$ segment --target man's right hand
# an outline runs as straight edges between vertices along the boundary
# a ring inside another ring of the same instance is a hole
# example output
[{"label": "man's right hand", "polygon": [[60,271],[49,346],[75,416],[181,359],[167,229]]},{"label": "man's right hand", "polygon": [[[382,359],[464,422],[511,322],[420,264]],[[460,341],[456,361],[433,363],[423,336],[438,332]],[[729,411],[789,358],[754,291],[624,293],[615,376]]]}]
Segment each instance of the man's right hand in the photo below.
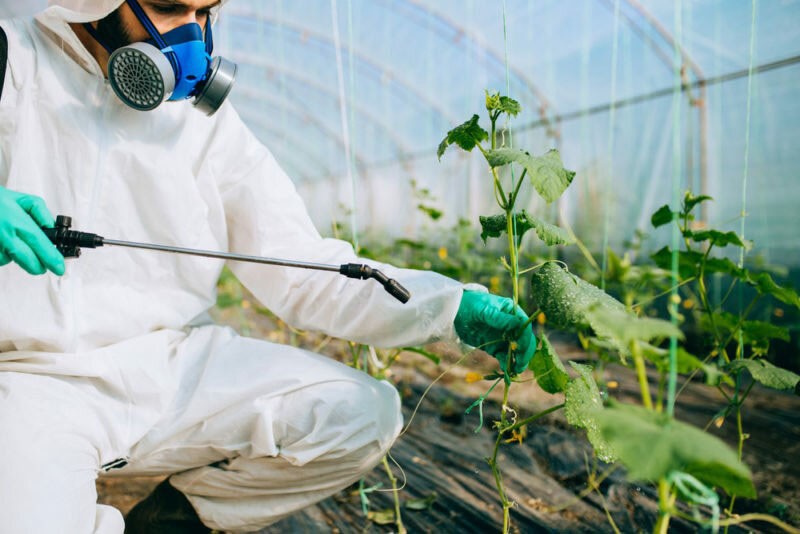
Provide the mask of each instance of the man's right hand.
[{"label": "man's right hand", "polygon": [[13,261],[29,273],[35,275],[42,275],[48,270],[60,276],[65,272],[64,258],[39,227],[54,227],[54,220],[42,198],[15,192],[0,186],[0,267]]}]

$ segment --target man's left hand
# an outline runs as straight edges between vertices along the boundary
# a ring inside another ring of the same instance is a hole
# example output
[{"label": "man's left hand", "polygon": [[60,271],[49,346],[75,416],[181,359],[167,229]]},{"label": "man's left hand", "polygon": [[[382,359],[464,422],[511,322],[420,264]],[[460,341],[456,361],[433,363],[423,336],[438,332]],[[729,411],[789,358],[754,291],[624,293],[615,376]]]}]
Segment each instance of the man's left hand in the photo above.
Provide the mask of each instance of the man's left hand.
[{"label": "man's left hand", "polygon": [[[515,375],[523,372],[527,367],[535,352],[537,342],[531,326],[528,322],[528,317],[520,307],[514,305],[513,300],[486,293],[471,291],[464,291],[454,324],[457,333],[464,342],[487,352],[497,359],[503,372]],[[509,370],[509,354],[513,361]]]}]

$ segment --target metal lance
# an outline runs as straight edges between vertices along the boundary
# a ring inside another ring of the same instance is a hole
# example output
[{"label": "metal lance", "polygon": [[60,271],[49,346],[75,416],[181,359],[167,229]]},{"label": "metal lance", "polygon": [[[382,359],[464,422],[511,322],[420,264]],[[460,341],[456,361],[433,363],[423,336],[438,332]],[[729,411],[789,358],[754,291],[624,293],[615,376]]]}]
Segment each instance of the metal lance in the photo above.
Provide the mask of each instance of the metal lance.
[{"label": "metal lance", "polygon": [[65,258],[79,258],[82,248],[98,248],[104,246],[115,246],[133,248],[243,262],[335,272],[350,278],[365,280],[371,278],[382,284],[386,291],[402,303],[406,303],[410,298],[410,293],[394,279],[390,279],[380,271],[367,265],[350,263],[339,266],[247,255],[145,243],[108,239],[93,233],[75,231],[71,229],[72,217],[57,215],[55,228],[42,228],[44,232]]}]

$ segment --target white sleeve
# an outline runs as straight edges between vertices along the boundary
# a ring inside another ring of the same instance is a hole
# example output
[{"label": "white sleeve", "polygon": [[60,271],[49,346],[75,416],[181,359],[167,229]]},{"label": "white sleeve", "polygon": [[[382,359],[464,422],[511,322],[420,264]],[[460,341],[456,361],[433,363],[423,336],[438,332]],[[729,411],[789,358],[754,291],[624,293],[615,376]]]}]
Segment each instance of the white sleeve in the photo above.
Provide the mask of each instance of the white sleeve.
[{"label": "white sleeve", "polygon": [[247,129],[229,105],[222,109],[215,143],[220,145],[210,155],[226,219],[229,250],[240,253],[326,264],[365,263],[382,271],[385,275],[398,281],[412,294],[406,305],[395,299],[375,280],[355,280],[333,272],[231,262],[230,268],[259,301],[284,321],[297,328],[319,331],[332,336],[382,347],[412,346],[443,339],[456,339],[453,324],[464,286],[459,282],[433,272],[404,269],[356,257],[350,244],[341,240],[321,238],[293,184],[269,152]]}]

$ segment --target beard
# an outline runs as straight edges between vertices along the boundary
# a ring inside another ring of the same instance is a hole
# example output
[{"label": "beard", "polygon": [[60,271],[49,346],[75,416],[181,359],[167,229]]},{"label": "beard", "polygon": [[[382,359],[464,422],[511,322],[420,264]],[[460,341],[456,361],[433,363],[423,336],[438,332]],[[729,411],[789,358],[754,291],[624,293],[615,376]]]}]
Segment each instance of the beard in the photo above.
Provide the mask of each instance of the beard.
[{"label": "beard", "polygon": [[129,31],[124,24],[120,12],[120,7],[104,18],[98,21],[96,31],[104,43],[113,50],[132,44],[133,40]]}]

